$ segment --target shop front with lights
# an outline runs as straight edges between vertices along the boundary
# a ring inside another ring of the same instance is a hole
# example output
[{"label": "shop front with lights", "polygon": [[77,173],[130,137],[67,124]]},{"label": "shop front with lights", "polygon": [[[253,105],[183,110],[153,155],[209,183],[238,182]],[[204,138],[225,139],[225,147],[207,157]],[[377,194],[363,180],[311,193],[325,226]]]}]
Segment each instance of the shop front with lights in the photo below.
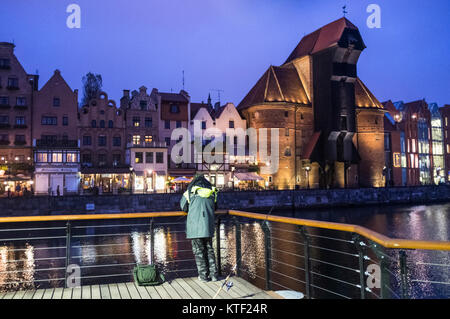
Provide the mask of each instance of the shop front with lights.
[{"label": "shop front with lights", "polygon": [[133,177],[133,170],[127,167],[122,168],[81,168],[81,194],[88,194],[100,195],[104,194],[115,194],[128,193],[132,191]]},{"label": "shop front with lights", "polygon": [[21,196],[33,193],[34,183],[32,176],[33,168],[31,156],[22,155],[8,156],[8,154],[0,154],[0,196],[7,196],[9,191],[9,196]]}]

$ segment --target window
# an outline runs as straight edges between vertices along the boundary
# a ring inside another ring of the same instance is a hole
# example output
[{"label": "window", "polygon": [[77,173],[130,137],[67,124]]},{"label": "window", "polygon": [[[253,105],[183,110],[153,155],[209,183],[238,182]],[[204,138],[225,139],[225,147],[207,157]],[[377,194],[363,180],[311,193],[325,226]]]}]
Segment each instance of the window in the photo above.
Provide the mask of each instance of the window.
[{"label": "window", "polygon": [[140,135],[133,135],[133,144],[138,145],[140,144]]},{"label": "window", "polygon": [[62,121],[62,125],[64,126],[68,126],[68,117],[67,116],[63,116]]},{"label": "window", "polygon": [[120,165],[121,159],[121,155],[119,154],[113,154],[113,166],[117,166]]},{"label": "window", "polygon": [[98,146],[106,146],[106,136],[102,135],[98,136]]},{"label": "window", "polygon": [[9,144],[9,135],[7,134],[0,134],[0,141],[7,141]]},{"label": "window", "polygon": [[48,161],[48,153],[44,152],[38,152],[37,155],[37,162],[43,163],[47,163]]},{"label": "window", "polygon": [[156,152],[156,163],[164,163],[164,153],[162,152]]},{"label": "window", "polygon": [[141,110],[146,110],[147,108],[147,101],[143,100],[140,101],[140,106]]},{"label": "window", "polygon": [[14,89],[18,89],[19,87],[18,82],[18,78],[8,78],[8,88]]},{"label": "window", "polygon": [[229,128],[234,128],[234,121],[229,121]]},{"label": "window", "polygon": [[182,127],[181,122],[182,121],[176,121],[176,128],[181,128]]},{"label": "window", "polygon": [[143,153],[141,152],[136,152],[135,155],[135,163],[143,163]]},{"label": "window", "polygon": [[289,128],[285,128],[285,136],[289,136]]},{"label": "window", "polygon": [[97,124],[96,126],[96,120],[92,120],[91,124],[92,128],[96,128]]},{"label": "window", "polygon": [[62,157],[62,152],[56,152],[52,153],[52,162],[55,163],[62,163],[63,161],[62,159],[63,155]]},{"label": "window", "polygon": [[98,157],[98,165],[101,166],[105,166],[106,164],[106,154],[99,154]]},{"label": "window", "polygon": [[91,136],[89,136],[85,135],[84,137],[83,135],[83,145],[91,145],[92,141],[91,140]]},{"label": "window", "polygon": [[16,105],[19,106],[25,106],[27,105],[26,100],[26,98],[24,97],[17,97],[16,100]]},{"label": "window", "polygon": [[0,124],[9,124],[9,116],[4,115],[0,115]]},{"label": "window", "polygon": [[153,152],[146,152],[146,157],[145,159],[146,163],[153,163]]},{"label": "window", "polygon": [[0,69],[9,69],[10,67],[10,60],[5,58],[1,58],[3,59],[0,59]]},{"label": "window", "polygon": [[120,147],[121,145],[121,138],[120,136],[116,136],[114,137],[113,138],[113,146]]},{"label": "window", "polygon": [[114,126],[114,122],[111,120],[109,120],[108,123],[108,128],[113,128]]},{"label": "window", "polygon": [[90,165],[91,161],[91,154],[83,154],[82,157],[82,162],[86,164],[89,163]]},{"label": "window", "polygon": [[170,146],[171,138],[169,137],[167,137],[165,138],[166,146]]},{"label": "window", "polygon": [[206,129],[206,121],[202,121],[202,129]]},{"label": "window", "polygon": [[49,116],[43,116],[41,119],[41,124],[44,125],[57,125],[57,117]]},{"label": "window", "polygon": [[16,119],[15,124],[18,125],[25,125],[25,117],[23,116],[17,116]]},{"label": "window", "polygon": [[288,147],[285,149],[284,156],[291,156],[291,151],[290,147]]},{"label": "window", "polygon": [[152,126],[152,118],[150,117],[148,118],[147,116],[145,119],[145,127],[147,128],[151,128]]},{"label": "window", "polygon": [[288,117],[289,116],[289,112],[287,111],[284,112],[285,117]]},{"label": "window", "polygon": [[53,106],[55,107],[59,107],[60,105],[60,98],[56,97],[54,97],[53,100]]},{"label": "window", "polygon": [[170,129],[170,121],[169,120],[165,120],[164,127],[166,129]]},{"label": "window", "polygon": [[145,143],[151,143],[153,139],[154,138],[150,135],[146,135],[145,138]]},{"label": "window", "polygon": [[176,104],[171,104],[170,107],[170,113],[179,113],[180,111],[179,106]]},{"label": "window", "polygon": [[140,118],[138,117],[133,117],[132,122],[133,120],[133,126],[135,127],[139,127],[140,125]]},{"label": "window", "polygon": [[8,105],[9,107],[9,98],[6,96],[0,96],[0,105],[4,105],[4,106]]},{"label": "window", "polygon": [[102,120],[100,122],[100,128],[105,128],[105,122],[106,121]]},{"label": "window", "polygon": [[66,162],[71,163],[76,163],[78,162],[78,158],[76,157],[78,157],[76,152],[68,152],[66,155]]}]

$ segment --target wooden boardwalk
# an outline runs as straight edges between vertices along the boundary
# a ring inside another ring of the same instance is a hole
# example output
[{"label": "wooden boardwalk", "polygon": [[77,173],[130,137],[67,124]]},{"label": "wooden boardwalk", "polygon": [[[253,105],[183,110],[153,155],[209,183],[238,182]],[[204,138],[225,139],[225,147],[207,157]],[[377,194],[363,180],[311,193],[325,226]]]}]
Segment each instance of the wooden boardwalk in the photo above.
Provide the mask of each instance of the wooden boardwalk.
[{"label": "wooden boardwalk", "polygon": [[[141,287],[132,282],[84,286],[76,288],[55,288],[31,290],[23,290],[0,293],[0,299],[103,299],[212,299],[218,290],[223,281],[215,282],[201,282],[196,278],[178,278],[170,282],[166,282],[162,285]],[[232,277],[233,287],[228,291],[222,289],[216,299],[267,299],[280,298],[282,297],[273,292],[261,290],[243,279],[238,277]]]}]

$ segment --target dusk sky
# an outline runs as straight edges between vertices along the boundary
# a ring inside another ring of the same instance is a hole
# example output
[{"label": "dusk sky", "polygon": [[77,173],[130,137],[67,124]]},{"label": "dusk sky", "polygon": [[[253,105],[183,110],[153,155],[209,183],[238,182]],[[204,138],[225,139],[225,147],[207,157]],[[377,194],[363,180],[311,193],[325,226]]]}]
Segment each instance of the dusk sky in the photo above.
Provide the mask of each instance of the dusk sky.
[{"label": "dusk sky", "polygon": [[[314,1],[292,0],[69,0],[1,0],[0,19],[0,41],[16,43],[15,53],[27,72],[34,73],[39,70],[41,88],[57,68],[71,87],[81,89],[81,77],[89,71],[102,74],[104,89],[112,99],[119,100],[123,89],[137,90],[141,85],[167,92],[178,92],[182,87],[182,71],[185,70],[185,89],[190,93],[193,102],[206,101],[208,94],[217,102],[217,89],[221,89],[221,103],[232,102],[237,105],[270,65],[281,65],[303,36],[342,16],[342,6],[347,5],[347,18],[359,28],[367,48],[362,54],[358,66],[358,75],[381,102],[387,99],[409,101],[426,98],[427,102],[437,102],[440,106],[450,103],[449,77],[450,73],[450,28],[448,24],[450,0],[320,0]],[[68,29],[66,8],[71,2],[81,6],[81,29]],[[381,29],[369,29],[365,23],[369,15],[365,9],[373,2],[381,7]]]}]

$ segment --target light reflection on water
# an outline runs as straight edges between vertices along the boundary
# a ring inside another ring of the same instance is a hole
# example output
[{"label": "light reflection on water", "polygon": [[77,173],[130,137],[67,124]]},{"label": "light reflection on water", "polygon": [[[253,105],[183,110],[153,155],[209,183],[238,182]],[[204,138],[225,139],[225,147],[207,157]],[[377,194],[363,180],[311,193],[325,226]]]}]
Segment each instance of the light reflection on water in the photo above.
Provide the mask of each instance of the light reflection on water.
[{"label": "light reflection on water", "polygon": [[[115,228],[88,228],[75,234],[72,243],[72,263],[82,265],[82,277],[92,277],[84,279],[81,284],[132,281],[131,271],[135,263],[151,263],[151,243],[147,225],[142,226]],[[443,205],[376,207],[316,210],[312,211],[303,210],[295,213],[284,211],[274,211],[273,214],[355,224],[361,225],[391,237],[430,240],[449,241],[450,204]],[[48,283],[32,281],[64,278],[64,271],[53,268],[64,267],[65,249],[41,249],[47,247],[64,247],[66,239],[3,242],[0,238],[0,289],[49,287]],[[276,223],[272,230],[272,236],[280,240],[273,241],[272,259],[272,281],[279,284],[276,289],[289,288],[304,291],[304,285],[291,278],[304,280],[304,272],[303,247],[297,243],[302,242],[296,226]],[[154,262],[171,278],[179,276],[195,276],[196,273],[182,271],[188,269],[195,269],[190,243],[184,236],[184,220],[174,226],[157,226],[154,231]],[[260,224],[249,220],[242,225],[242,276],[261,288],[265,287],[265,260],[264,233]],[[428,262],[450,265],[449,253],[419,250],[408,252],[410,276],[419,279],[449,282],[450,267],[433,267],[422,265]],[[221,241],[221,261],[223,274],[227,275],[236,262],[236,250],[235,229],[232,221],[228,220],[221,224],[219,229]],[[428,283],[415,283],[411,285],[412,297],[448,296],[450,292],[440,289],[436,291],[436,286]],[[63,231],[32,232],[33,236],[40,237],[65,235]],[[324,269],[333,275],[348,276],[329,268],[317,267],[313,269]],[[358,277],[353,273],[344,279],[358,285]],[[329,254],[315,252],[317,258],[335,258]],[[53,280],[49,286],[63,286],[63,280]],[[331,248],[345,250],[348,246],[333,243]],[[102,264],[113,265],[112,267],[85,267]],[[17,281],[30,283],[20,285],[16,284],[4,284]],[[121,235],[101,237],[105,233],[116,233]],[[99,237],[77,237],[76,235],[94,235]],[[17,238],[32,234],[16,233]],[[346,265],[347,261],[340,256],[339,262]],[[342,289],[339,285],[329,285],[334,289]],[[97,276],[120,275],[120,276],[98,278]],[[323,245],[330,242],[317,241]],[[348,262],[348,267],[354,267],[352,263]],[[45,272],[41,269],[52,269]]]}]

